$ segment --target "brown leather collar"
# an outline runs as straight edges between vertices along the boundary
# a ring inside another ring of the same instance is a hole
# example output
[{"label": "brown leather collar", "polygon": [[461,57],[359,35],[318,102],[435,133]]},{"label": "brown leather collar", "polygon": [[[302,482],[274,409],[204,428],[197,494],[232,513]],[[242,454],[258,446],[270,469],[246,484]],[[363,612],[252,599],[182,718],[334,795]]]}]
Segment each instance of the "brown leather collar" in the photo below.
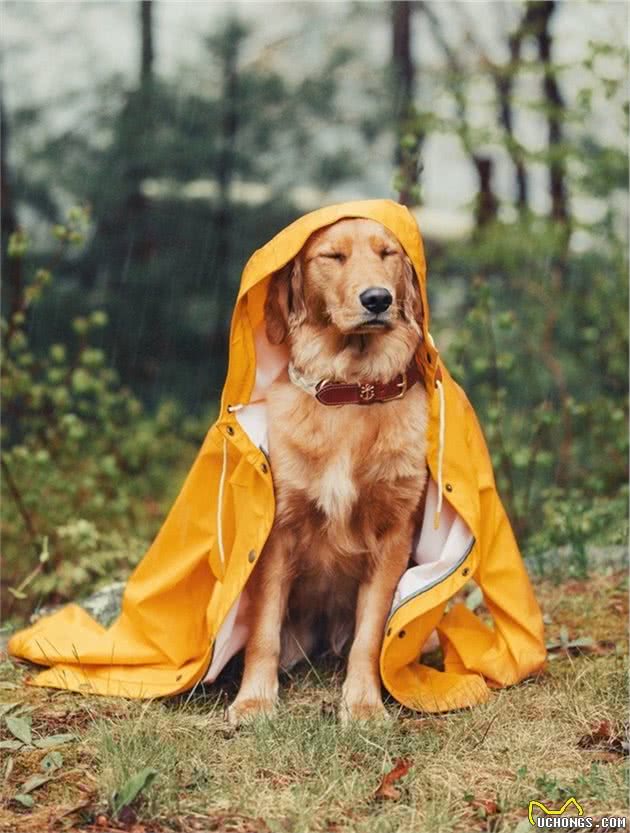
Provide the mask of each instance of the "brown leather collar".
[{"label": "brown leather collar", "polygon": [[401,399],[412,386],[422,379],[422,375],[413,359],[407,370],[388,383],[373,382],[355,383],[354,384],[325,382],[318,385],[315,394],[318,401],[322,404],[331,406],[351,404],[368,405]]}]

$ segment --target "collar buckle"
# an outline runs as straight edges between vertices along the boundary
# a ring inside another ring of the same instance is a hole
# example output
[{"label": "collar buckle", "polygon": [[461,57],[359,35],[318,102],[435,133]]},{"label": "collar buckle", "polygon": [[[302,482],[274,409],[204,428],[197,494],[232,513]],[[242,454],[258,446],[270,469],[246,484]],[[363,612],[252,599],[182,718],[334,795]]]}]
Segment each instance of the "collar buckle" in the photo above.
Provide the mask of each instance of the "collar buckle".
[{"label": "collar buckle", "polygon": [[384,397],[382,401],[386,402],[395,400],[402,399],[407,391],[408,385],[407,371],[402,372],[402,380],[396,383],[396,384],[399,389],[399,392],[393,395],[388,397]]}]

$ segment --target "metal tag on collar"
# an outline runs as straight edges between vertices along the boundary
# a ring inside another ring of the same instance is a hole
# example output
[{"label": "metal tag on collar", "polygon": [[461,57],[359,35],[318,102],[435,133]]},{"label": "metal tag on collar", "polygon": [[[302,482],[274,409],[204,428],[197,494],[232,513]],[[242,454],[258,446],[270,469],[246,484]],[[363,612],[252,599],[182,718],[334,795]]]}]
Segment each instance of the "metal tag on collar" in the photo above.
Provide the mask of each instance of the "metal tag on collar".
[{"label": "metal tag on collar", "polygon": [[370,383],[364,383],[359,385],[359,397],[362,403],[368,403],[374,399],[375,395],[375,386]]}]

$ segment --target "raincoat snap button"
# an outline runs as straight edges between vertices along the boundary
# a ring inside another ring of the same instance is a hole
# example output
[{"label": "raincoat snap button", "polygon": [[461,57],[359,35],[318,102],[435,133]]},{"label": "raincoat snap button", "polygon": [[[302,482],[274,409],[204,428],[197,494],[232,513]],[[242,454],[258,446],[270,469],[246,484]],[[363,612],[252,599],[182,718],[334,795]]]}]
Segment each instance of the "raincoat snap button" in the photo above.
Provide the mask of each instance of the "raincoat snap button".
[{"label": "raincoat snap button", "polygon": [[403,638],[407,635],[406,634],[405,630],[401,630],[398,635],[400,639],[401,638]]},{"label": "raincoat snap button", "polygon": [[446,491],[451,492],[453,491],[453,486],[449,483],[448,483],[445,485]]},{"label": "raincoat snap button", "polygon": [[251,550],[248,555],[248,560],[251,564],[255,561],[256,557],[256,552],[255,550]]},{"label": "raincoat snap button", "polygon": [[388,638],[391,634],[391,628],[388,628],[386,632],[386,636],[388,636]]},{"label": "raincoat snap button", "polygon": [[234,428],[231,426],[227,426],[226,431],[227,429],[227,433],[231,436],[233,436],[235,432],[234,433]]},{"label": "raincoat snap button", "polygon": [[470,569],[468,568],[464,568],[462,571],[462,575],[465,576],[466,576],[470,573]]},{"label": "raincoat snap button", "polygon": [[266,474],[268,472],[268,468],[267,464],[263,463],[262,465],[261,463],[261,468],[262,472]]}]

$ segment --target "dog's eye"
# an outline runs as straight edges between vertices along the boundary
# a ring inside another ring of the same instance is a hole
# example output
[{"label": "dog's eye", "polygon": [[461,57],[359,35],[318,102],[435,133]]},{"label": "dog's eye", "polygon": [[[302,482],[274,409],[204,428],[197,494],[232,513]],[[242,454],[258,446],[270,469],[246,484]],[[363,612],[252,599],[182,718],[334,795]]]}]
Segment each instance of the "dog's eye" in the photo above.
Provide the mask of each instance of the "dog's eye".
[{"label": "dog's eye", "polygon": [[381,251],[381,256],[384,260],[387,257],[392,256],[397,254],[399,253],[395,250],[391,249],[385,249]]},{"label": "dog's eye", "polygon": [[326,252],[319,255],[322,257],[335,260],[342,262],[345,260],[345,256],[341,253],[337,252]]}]

